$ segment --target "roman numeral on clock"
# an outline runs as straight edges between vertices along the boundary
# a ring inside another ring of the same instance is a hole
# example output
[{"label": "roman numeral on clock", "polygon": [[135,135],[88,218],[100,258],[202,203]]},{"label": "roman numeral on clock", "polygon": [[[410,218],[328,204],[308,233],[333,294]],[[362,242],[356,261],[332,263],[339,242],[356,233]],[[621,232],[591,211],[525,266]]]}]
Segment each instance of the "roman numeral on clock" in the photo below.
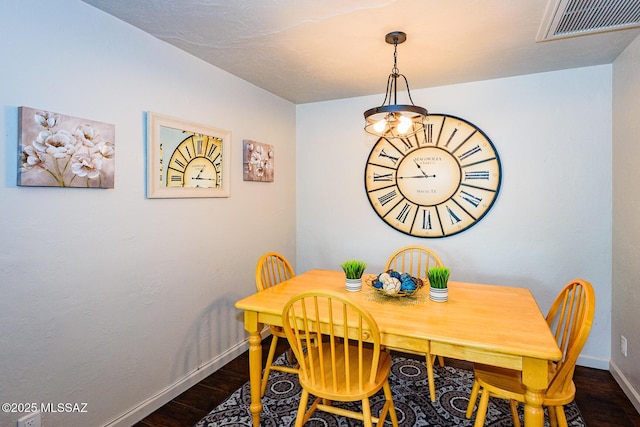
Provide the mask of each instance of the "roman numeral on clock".
[{"label": "roman numeral on clock", "polygon": [[431,216],[431,212],[426,210],[423,210],[422,227],[424,229],[426,229],[431,230],[432,228]]},{"label": "roman numeral on clock", "polygon": [[458,128],[455,128],[452,132],[444,146],[447,147],[448,147],[450,143],[454,137],[458,130]]},{"label": "roman numeral on clock", "polygon": [[433,124],[427,124],[425,127],[425,142],[429,144],[433,143]]},{"label": "roman numeral on clock", "polygon": [[208,150],[206,155],[207,157],[211,158],[217,147],[215,144],[211,144],[211,145]]},{"label": "roman numeral on clock", "polygon": [[379,155],[379,157],[385,157],[391,160],[394,165],[396,164],[399,159],[400,158],[389,155],[386,153],[385,153],[384,149],[382,149]]},{"label": "roman numeral on clock", "polygon": [[407,138],[402,138],[401,140],[404,145],[406,150],[410,150],[413,146],[412,141]]},{"label": "roman numeral on clock", "polygon": [[392,173],[383,174],[379,174],[375,172],[373,174],[373,180],[376,181],[392,181]]},{"label": "roman numeral on clock", "polygon": [[489,180],[489,171],[466,171],[465,174],[465,180]]},{"label": "roman numeral on clock", "polygon": [[446,206],[447,214],[448,212],[451,222],[452,225],[461,221],[461,218],[458,217],[449,207],[450,206]]},{"label": "roman numeral on clock", "polygon": [[378,200],[382,206],[386,205],[389,202],[394,199],[397,195],[397,193],[395,189],[390,192],[378,198]]},{"label": "roman numeral on clock", "polygon": [[405,203],[405,204],[398,215],[396,217],[397,220],[402,222],[404,223],[405,222],[407,218],[409,213],[410,213],[411,209],[408,203]]},{"label": "roman numeral on clock", "polygon": [[476,153],[481,151],[481,149],[479,145],[476,145],[476,146],[469,150],[463,153],[459,156],[458,157],[461,161]]},{"label": "roman numeral on clock", "polygon": [[482,200],[482,198],[473,195],[463,190],[460,193],[463,200],[467,201],[468,202],[475,207],[478,207],[480,203]]}]

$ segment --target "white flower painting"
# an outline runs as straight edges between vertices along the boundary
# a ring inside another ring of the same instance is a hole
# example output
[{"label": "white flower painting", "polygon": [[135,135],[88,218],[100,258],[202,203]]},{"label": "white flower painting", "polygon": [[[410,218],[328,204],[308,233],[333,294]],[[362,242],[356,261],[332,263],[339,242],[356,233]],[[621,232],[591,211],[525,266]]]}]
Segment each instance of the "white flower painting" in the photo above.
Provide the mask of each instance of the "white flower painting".
[{"label": "white flower painting", "polygon": [[244,140],[243,143],[243,181],[253,181],[272,182],[274,179],[274,150],[272,145],[265,144],[249,140]]},{"label": "white flower painting", "polygon": [[19,138],[21,158],[19,167],[18,186],[30,186],[98,188],[113,188],[115,168],[115,125],[25,107],[19,107]]}]

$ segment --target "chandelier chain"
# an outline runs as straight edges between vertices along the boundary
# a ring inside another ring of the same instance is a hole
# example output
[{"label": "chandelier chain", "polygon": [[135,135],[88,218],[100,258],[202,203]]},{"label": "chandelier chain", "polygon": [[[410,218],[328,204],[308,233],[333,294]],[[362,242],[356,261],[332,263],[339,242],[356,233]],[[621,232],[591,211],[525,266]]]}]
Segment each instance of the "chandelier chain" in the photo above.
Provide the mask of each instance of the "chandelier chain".
[{"label": "chandelier chain", "polygon": [[399,70],[397,66],[397,47],[398,43],[397,39],[394,39],[394,65],[391,73],[397,76],[399,75]]}]

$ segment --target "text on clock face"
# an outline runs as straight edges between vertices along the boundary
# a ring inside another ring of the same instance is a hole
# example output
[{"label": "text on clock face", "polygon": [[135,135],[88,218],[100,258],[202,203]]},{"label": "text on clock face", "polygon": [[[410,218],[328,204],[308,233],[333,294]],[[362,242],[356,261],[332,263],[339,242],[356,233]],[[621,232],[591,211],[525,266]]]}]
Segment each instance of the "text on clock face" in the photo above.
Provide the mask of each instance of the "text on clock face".
[{"label": "text on clock face", "polygon": [[438,156],[416,156],[418,157],[414,157],[415,161],[416,161],[422,164],[430,164],[437,161],[442,161],[442,157]]}]

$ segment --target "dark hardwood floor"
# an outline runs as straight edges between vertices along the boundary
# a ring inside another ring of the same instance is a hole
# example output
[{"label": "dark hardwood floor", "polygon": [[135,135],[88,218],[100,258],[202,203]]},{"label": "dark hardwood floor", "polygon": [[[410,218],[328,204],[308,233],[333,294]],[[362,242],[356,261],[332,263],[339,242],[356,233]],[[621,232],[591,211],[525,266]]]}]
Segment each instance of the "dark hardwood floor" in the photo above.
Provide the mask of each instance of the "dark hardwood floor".
[{"label": "dark hardwood floor", "polygon": [[[247,381],[249,373],[248,353],[245,352],[219,370],[136,424],[133,427],[191,427],[223,401],[234,391]],[[587,427],[640,427],[640,416],[612,376],[608,371],[577,366],[574,377],[577,390],[576,401]],[[470,369],[471,365],[467,362],[446,359],[447,363],[453,366]],[[286,348],[286,340],[280,340],[278,349],[281,354]],[[270,339],[263,341],[263,358],[267,353]]]}]

